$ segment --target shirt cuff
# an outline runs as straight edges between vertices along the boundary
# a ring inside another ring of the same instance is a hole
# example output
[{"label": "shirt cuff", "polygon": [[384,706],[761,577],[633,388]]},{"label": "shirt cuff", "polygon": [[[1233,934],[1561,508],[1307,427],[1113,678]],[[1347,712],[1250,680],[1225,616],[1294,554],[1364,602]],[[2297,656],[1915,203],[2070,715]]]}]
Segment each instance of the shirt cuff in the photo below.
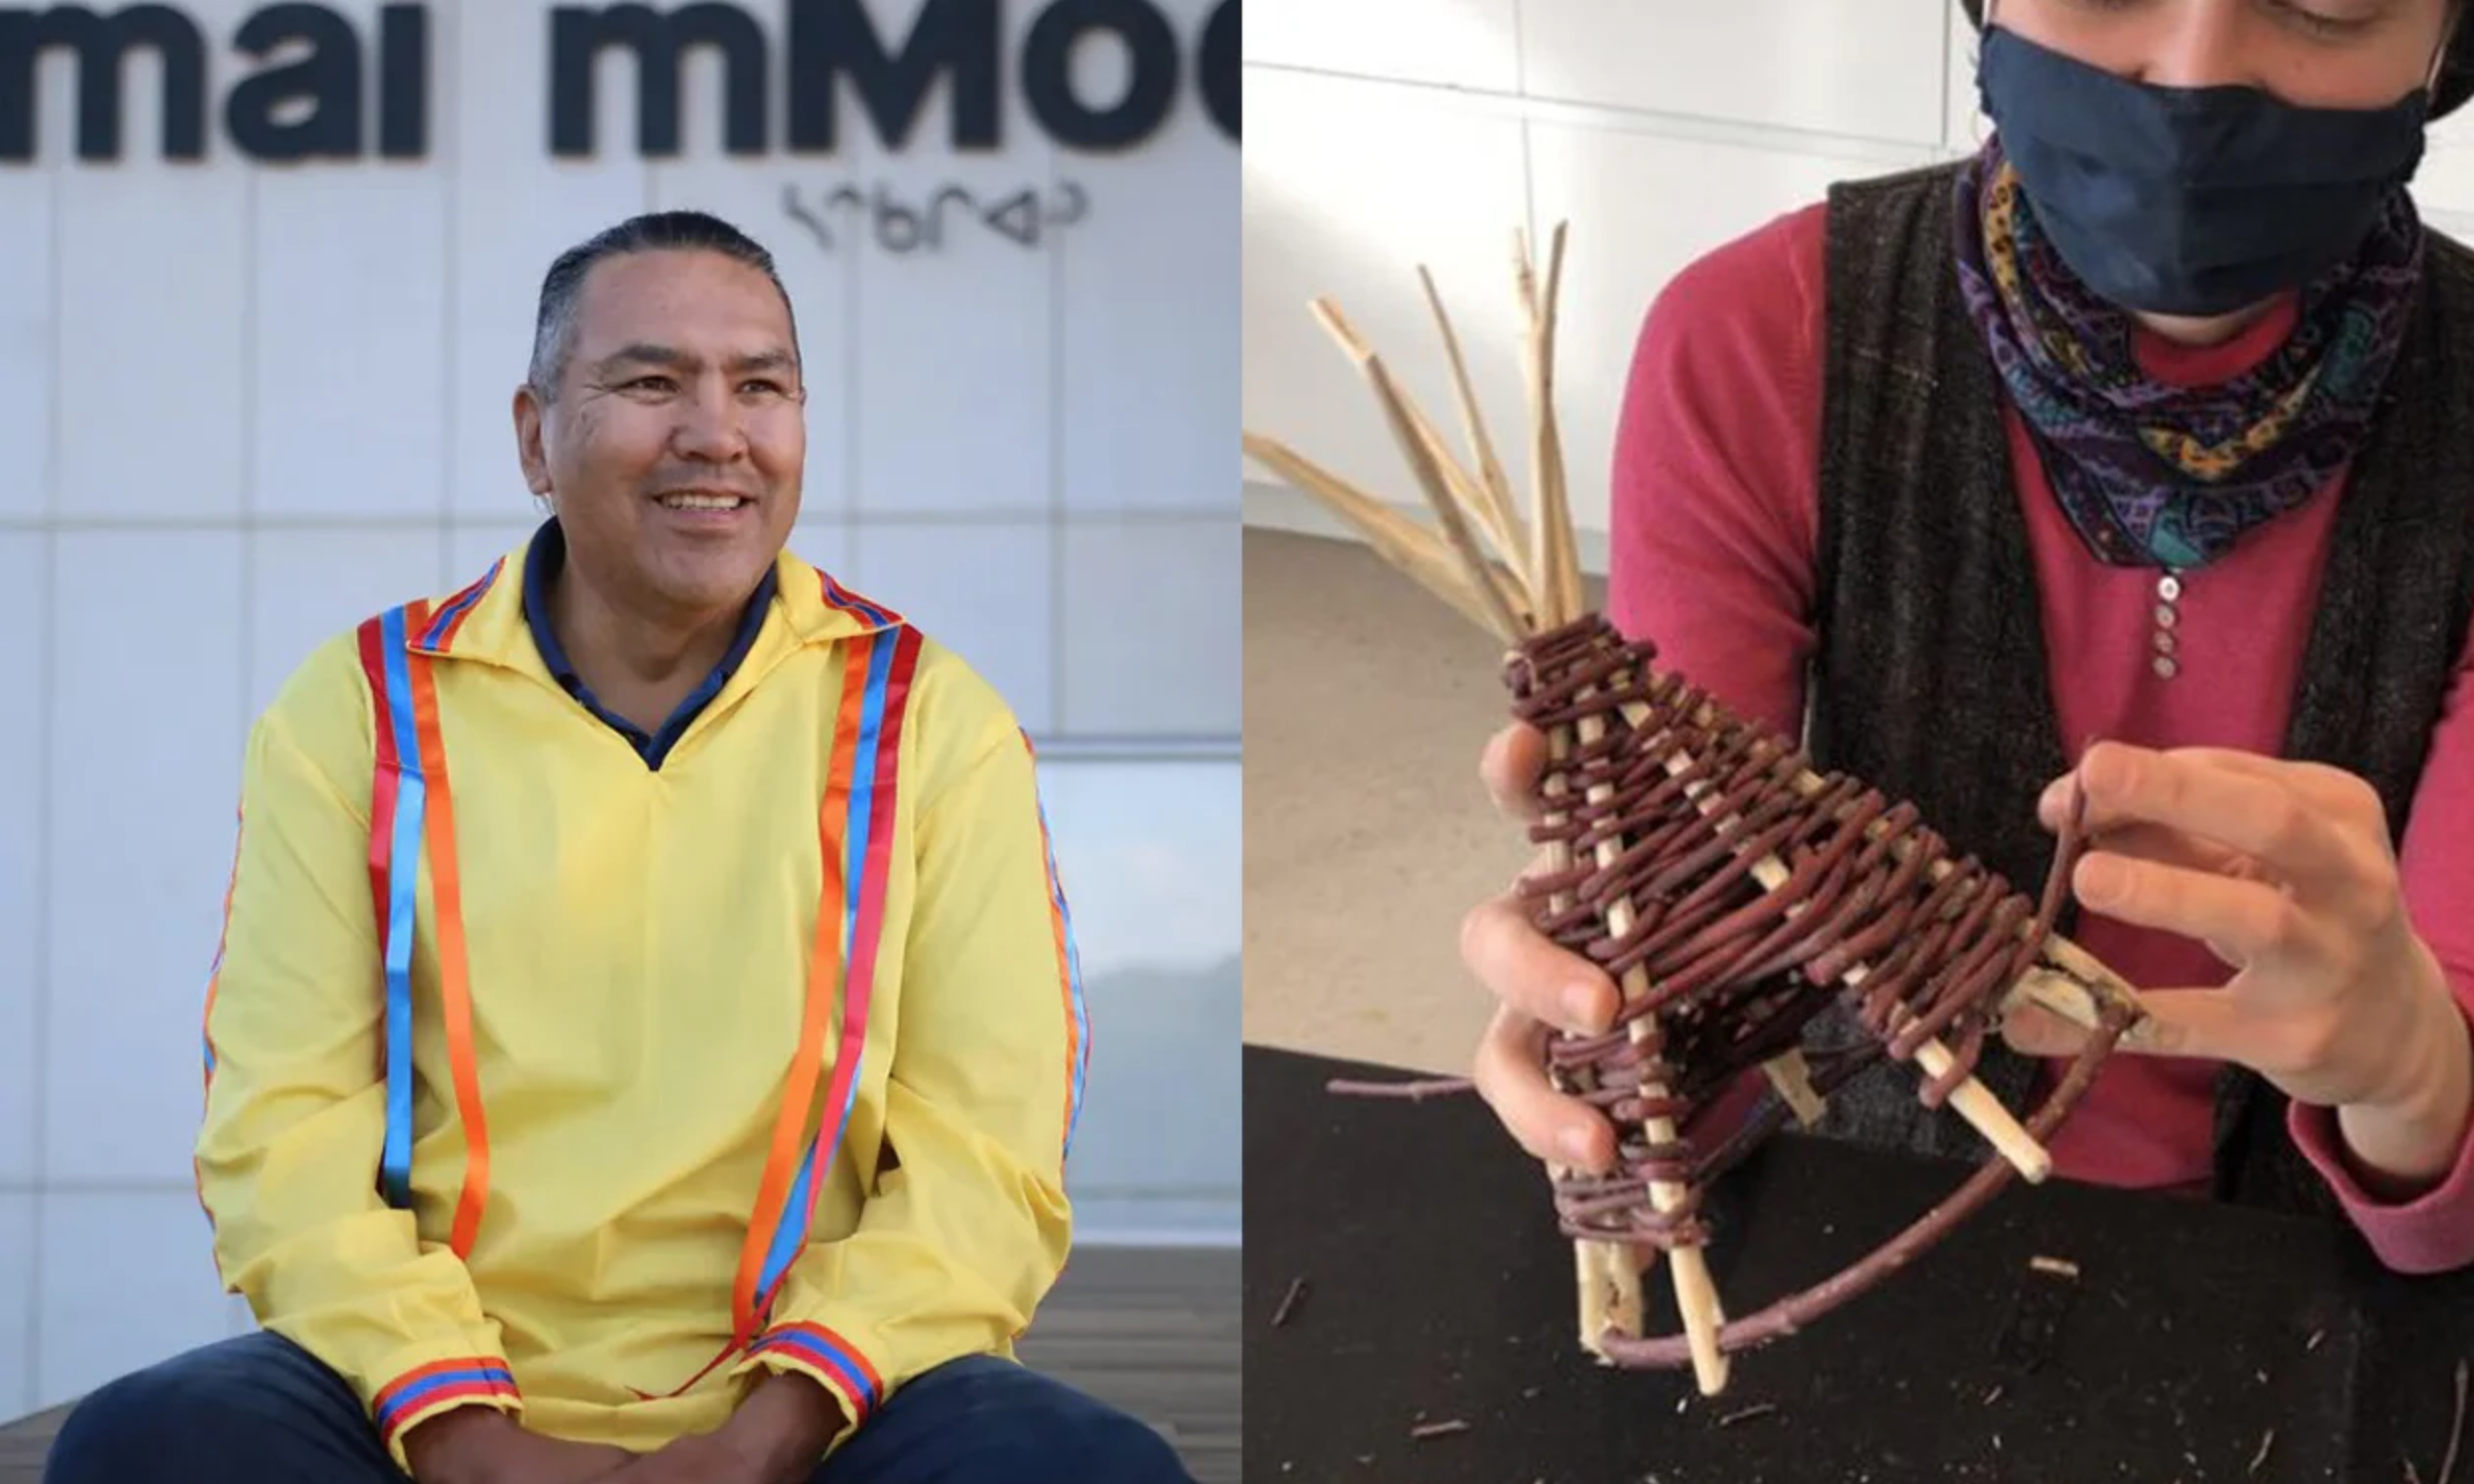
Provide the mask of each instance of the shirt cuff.
[{"label": "shirt cuff", "polygon": [[862,1350],[825,1325],[812,1322],[785,1322],[774,1325],[759,1336],[730,1375],[739,1379],[758,1371],[801,1374],[824,1388],[842,1409],[845,1424],[836,1437],[837,1443],[863,1425],[887,1398],[882,1376]]},{"label": "shirt cuff", "polygon": [[2288,1105],[2287,1129],[2299,1152],[2331,1189],[2348,1217],[2385,1267],[2402,1274],[2424,1275],[2449,1272],[2474,1263],[2474,1119],[2460,1141],[2451,1166],[2434,1186],[2404,1201],[2383,1200],[2366,1189],[2350,1165],[2334,1109],[2293,1102]]},{"label": "shirt cuff", "polygon": [[381,1440],[398,1466],[410,1474],[411,1466],[403,1441],[417,1425],[463,1406],[488,1406],[512,1415],[520,1415],[524,1407],[510,1369],[502,1358],[487,1356],[429,1360],[399,1369],[394,1379],[382,1385],[371,1398],[370,1411]]}]

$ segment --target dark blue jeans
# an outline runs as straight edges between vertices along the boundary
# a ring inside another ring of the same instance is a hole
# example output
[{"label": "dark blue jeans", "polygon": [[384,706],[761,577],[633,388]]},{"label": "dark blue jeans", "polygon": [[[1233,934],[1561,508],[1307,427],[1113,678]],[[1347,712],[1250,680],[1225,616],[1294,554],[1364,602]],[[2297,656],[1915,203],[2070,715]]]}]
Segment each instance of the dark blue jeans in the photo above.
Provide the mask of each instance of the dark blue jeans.
[{"label": "dark blue jeans", "polygon": [[[43,1484],[403,1484],[405,1477],[383,1450],[366,1413],[346,1383],[306,1351],[277,1335],[260,1332],[186,1353],[104,1387],[79,1406],[58,1436]],[[913,1380],[814,1475],[814,1484],[1190,1484],[1190,1477],[1169,1445],[1141,1422],[1074,1390],[1001,1359],[979,1357],[953,1362]]]}]

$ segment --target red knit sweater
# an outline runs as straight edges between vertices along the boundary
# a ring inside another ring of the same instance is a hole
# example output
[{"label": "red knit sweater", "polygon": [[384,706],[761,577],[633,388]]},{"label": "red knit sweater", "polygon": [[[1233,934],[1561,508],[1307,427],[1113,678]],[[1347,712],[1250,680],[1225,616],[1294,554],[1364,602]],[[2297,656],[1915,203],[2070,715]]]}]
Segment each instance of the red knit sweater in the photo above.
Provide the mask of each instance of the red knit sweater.
[{"label": "red knit sweater", "polygon": [[[1813,645],[1824,344],[1824,208],[1815,204],[1708,254],[1670,284],[1646,318],[1622,412],[1613,470],[1610,617],[1627,634],[1656,639],[1664,661],[1741,711],[1796,734],[1802,708],[1802,666]],[[2333,487],[2252,534],[2216,565],[2183,576],[2178,677],[2162,680],[2151,668],[2155,571],[2104,566],[2087,554],[2057,505],[2015,411],[2008,419],[2013,467],[2029,531],[2065,757],[2092,735],[2158,748],[2200,745],[2280,753],[2340,491]],[[2128,1186],[2203,1189],[2210,1170],[2213,1063],[2123,1054],[2111,1060],[2052,1147],[2059,1175]],[[2446,971],[2461,1008],[2474,1006],[2474,769],[2468,656],[2461,656],[2401,852],[2409,914]],[[2373,1200],[2348,1171],[2331,1113],[2296,1106],[2288,1126],[2382,1260],[2402,1271],[2436,1271],[2474,1262],[2474,1180],[2466,1148],[2438,1187],[2406,1205]],[[2231,974],[2201,943],[2086,915],[2075,937],[2144,989],[2215,986]],[[2270,353],[2294,322],[2290,306],[2227,343],[2194,349],[2144,336],[2138,351],[2153,376],[2194,386],[2233,376]]]}]

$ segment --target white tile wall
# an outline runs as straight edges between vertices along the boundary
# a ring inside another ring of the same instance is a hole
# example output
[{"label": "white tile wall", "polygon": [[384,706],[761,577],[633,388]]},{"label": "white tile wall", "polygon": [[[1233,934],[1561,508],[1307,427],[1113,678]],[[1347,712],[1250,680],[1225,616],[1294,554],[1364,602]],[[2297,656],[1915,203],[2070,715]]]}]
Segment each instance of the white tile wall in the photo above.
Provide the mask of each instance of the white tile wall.
[{"label": "white tile wall", "polygon": [[1067,158],[1059,165],[1059,180],[1081,186],[1095,203],[1088,217],[1057,237],[1058,293],[1073,312],[1061,315],[1059,464],[1064,502],[1074,509],[1229,511],[1237,494],[1220,471],[1235,437],[1239,380],[1240,204],[1224,174],[1207,168],[1227,147],[1216,127],[1198,111],[1186,110],[1147,151],[1124,157]]},{"label": "white tile wall", "polygon": [[[1558,365],[1608,371],[1583,383],[1591,393],[1556,398],[1575,522],[1602,531],[1608,519],[1608,484],[1622,385],[1655,287],[1705,253],[1773,218],[1820,198],[1832,181],[1877,169],[1866,161],[1795,150],[1755,148],[1543,122],[1531,126],[1532,182],[1543,233],[1559,219],[1569,225],[1557,323]],[[1518,416],[1498,426],[1519,450],[1527,418]],[[1521,490],[1530,488],[1525,450],[1512,476]]]},{"label": "white tile wall", "polygon": [[1246,79],[1251,128],[1244,152],[1243,426],[1275,435],[1374,494],[1413,504],[1420,499],[1363,379],[1308,312],[1309,301],[1327,296],[1435,417],[1449,420],[1448,389],[1438,337],[1415,272],[1423,263],[1435,278],[1480,398],[1498,428],[1518,428],[1523,392],[1509,268],[1513,235],[1528,220],[1523,122],[1517,115],[1444,92],[1258,69]]},{"label": "white tile wall", "polygon": [[[27,703],[9,707],[0,723],[0,843],[39,840],[47,731],[39,708],[43,678],[48,539],[37,534],[0,532],[0,694],[22,698]],[[38,998],[42,991],[41,857],[36,849],[0,848],[0,1190],[29,1187],[36,1178]],[[0,1329],[0,1410],[7,1400],[8,1331]],[[0,1305],[6,1302],[8,1285],[0,1280]]]},{"label": "white tile wall", "polygon": [[[987,224],[1025,191],[1043,217],[1054,209],[1059,153],[1038,132],[1019,88],[1009,88],[999,122],[1007,147],[997,156],[889,154],[868,130],[853,131],[839,158],[812,172],[812,199],[846,184],[868,200],[822,214],[836,251],[856,260],[858,308],[851,333],[855,361],[853,505],[860,512],[898,514],[961,511],[1044,512],[1053,501],[1055,419],[1052,399],[1058,349],[1054,255],[1025,246]],[[938,137],[949,128],[943,108],[930,105],[915,126],[918,138]],[[1103,208],[1152,214],[1156,207],[1120,190]],[[1009,7],[1011,38],[1027,32],[1030,11]],[[952,298],[957,274],[973,286],[966,303]],[[915,237],[921,245],[907,252],[892,247]]]},{"label": "white tile wall", "polygon": [[1241,606],[1241,541],[1234,522],[1070,526],[1062,532],[1064,667],[1062,716],[1070,731],[1125,736],[1159,733],[1206,736],[1240,729],[1240,634],[1224,617]]},{"label": "white tile wall", "polygon": [[[249,427],[247,411],[253,178],[237,172],[185,169],[135,158],[112,170],[68,170],[56,177],[59,250],[55,310],[73,331],[60,334],[53,388],[60,401],[55,510],[62,518],[230,521],[240,514]],[[151,129],[130,138],[153,143]]]},{"label": "white tile wall", "polygon": [[1931,145],[1941,140],[1945,0],[1869,0],[1858,10],[1839,0],[1734,0],[1719,6],[1696,0],[1633,0],[1617,6],[1598,0],[1522,0],[1523,92],[1532,97],[1593,103],[1654,114],[1690,115],[1742,124]]},{"label": "white tile wall", "polygon": [[481,577],[494,561],[508,556],[538,529],[542,518],[529,520],[477,522],[460,520],[451,527],[447,547],[447,560],[444,579],[438,590],[441,594],[456,591]]},{"label": "white tile wall", "polygon": [[[548,0],[432,6],[431,159],[264,169],[233,156],[219,114],[238,63],[227,42],[258,0],[189,0],[209,39],[208,162],[162,163],[154,62],[131,63],[123,163],[76,164],[74,58],[47,53],[39,72],[42,160],[0,177],[0,692],[24,703],[0,709],[0,1420],[251,1321],[215,1285],[188,1165],[198,1111],[198,1017],[229,862],[246,725],[312,647],[385,605],[462,586],[540,522],[516,461],[508,401],[526,371],[540,282],[555,254],[650,205],[714,209],[772,247],[798,309],[808,366],[810,455],[797,551],[930,627],[1005,689],[1051,759],[1074,755],[1065,686],[1119,754],[1209,717],[1233,772],[1238,682],[1188,676],[1175,708],[1075,680],[1125,663],[1123,641],[1061,611],[1060,571],[1096,595],[1173,598],[1161,621],[1201,654],[1236,647],[1236,584],[1224,561],[1180,585],[1112,561],[1209,560],[1204,536],[1230,509],[1225,454],[1234,386],[1237,154],[1193,96],[1192,43],[1215,0],[1167,0],[1185,61],[1175,121],[1141,150],[1061,161],[1025,117],[1011,43],[1002,81],[1012,115],[1004,151],[958,158],[943,138],[949,88],[936,88],[908,150],[888,156],[844,87],[845,148],[832,158],[719,154],[717,60],[689,60],[683,156],[653,164],[636,154],[634,62],[614,52],[599,66],[600,155],[573,163],[548,153]],[[821,244],[784,207],[787,185],[815,200],[843,182],[924,199],[951,180],[987,195],[1063,176],[1089,190],[1089,215],[1025,249],[952,214],[942,251],[896,256],[868,240]],[[776,143],[788,112],[788,0],[756,0],[769,41]],[[920,0],[873,0],[880,34],[899,42]],[[344,0],[366,39],[381,0]],[[1235,944],[1234,885],[1215,900]],[[1106,80],[1108,47],[1077,59]],[[1005,0],[1017,28],[1041,0]],[[1210,1115],[1234,1139],[1234,1104]]]},{"label": "white tile wall", "polygon": [[829,513],[813,513],[811,507],[804,507],[787,545],[799,556],[850,586],[856,581],[850,570],[851,530],[848,524]]},{"label": "white tile wall", "polygon": [[229,1336],[232,1320],[212,1264],[209,1227],[193,1192],[175,1189],[151,1193],[50,1193],[42,1202],[40,1225],[42,1287],[37,1298],[42,1348],[34,1401],[38,1409],[67,1403],[130,1370]]},{"label": "white tile wall", "polygon": [[649,207],[651,168],[634,153],[634,93],[625,57],[605,55],[597,88],[597,157],[579,162],[549,153],[547,86],[550,64],[546,4],[501,2],[433,9],[436,84],[432,124],[452,184],[448,209],[453,235],[448,268],[451,363],[456,397],[447,417],[453,451],[445,506],[458,517],[519,518],[532,507],[514,451],[508,403],[527,373],[542,278],[557,254]]},{"label": "white tile wall", "polygon": [[1055,530],[1046,521],[1013,525],[860,526],[851,533],[848,576],[858,591],[895,608],[927,634],[965,660],[1001,694],[1035,736],[1053,725],[1056,661],[1051,635]]},{"label": "white tile wall", "polygon": [[131,531],[60,535],[51,637],[57,674],[50,745],[55,764],[46,874],[49,896],[43,1172],[52,1182],[186,1182],[199,1104],[199,1014],[230,868],[243,737],[243,537],[237,533]]},{"label": "white tile wall", "polygon": [[0,384],[18,393],[0,401],[0,446],[12,450],[7,471],[0,474],[0,521],[36,519],[45,512],[50,472],[54,403],[49,369],[53,355],[54,309],[53,235],[57,183],[50,174],[0,172]]},{"label": "white tile wall", "polygon": [[[309,530],[259,529],[246,535],[248,628],[246,714],[254,717],[275,699],[286,681],[316,647],[334,635],[404,601],[448,592],[464,584],[442,565],[436,525],[375,530],[321,529]],[[474,565],[471,575],[476,577],[487,563]]]},{"label": "white tile wall", "polygon": [[[1246,19],[1242,54],[1247,61],[1502,92],[1517,87],[1519,69],[1516,46],[1518,0],[1351,0],[1344,6],[1305,0],[1257,0]],[[1269,105],[1258,113],[1250,84],[1246,109],[1260,123],[1277,110]]]},{"label": "white tile wall", "polygon": [[23,1276],[23,1281],[0,1284],[0,1413],[13,1417],[36,1410],[32,1309],[39,1199],[35,1195],[0,1189],[0,1272]]},{"label": "white tile wall", "polygon": [[448,460],[446,178],[399,163],[360,169],[317,173],[271,172],[254,179],[254,240],[249,301],[255,315],[249,399],[253,474],[247,499],[256,515],[360,521],[439,518]]},{"label": "white tile wall", "polygon": [[[1246,91],[1253,132],[1245,153],[1242,422],[1421,515],[1425,508],[1371,397],[1303,310],[1307,298],[1332,295],[1430,412],[1456,433],[1444,365],[1413,268],[1429,262],[1457,321],[1497,439],[1526,426],[1506,243],[1513,228],[1570,223],[1556,372],[1569,486],[1584,553],[1602,553],[1614,427],[1642,315],[1680,267],[1782,212],[1820,200],[1829,185],[1970,153],[1991,133],[1977,106],[1975,31],[1953,0],[1365,0],[1342,9],[1310,0],[1255,0],[1248,18]],[[2415,191],[2436,226],[2474,241],[2474,108],[2436,125]],[[1264,467],[1242,462],[1249,519],[1324,532],[1339,529]],[[1518,488],[1529,488],[1524,459],[1512,469]]]}]

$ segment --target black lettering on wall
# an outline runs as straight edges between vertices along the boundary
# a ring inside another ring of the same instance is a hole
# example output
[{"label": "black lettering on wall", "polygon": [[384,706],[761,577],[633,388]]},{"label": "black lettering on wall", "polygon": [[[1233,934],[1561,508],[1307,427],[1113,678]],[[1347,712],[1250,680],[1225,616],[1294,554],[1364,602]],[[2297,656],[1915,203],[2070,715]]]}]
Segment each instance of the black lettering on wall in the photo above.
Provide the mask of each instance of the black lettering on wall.
[{"label": "black lettering on wall", "polygon": [[429,22],[427,7],[416,4],[390,4],[382,7],[379,49],[380,100],[379,153],[389,159],[418,159],[427,155],[430,55]]},{"label": "black lettering on wall", "polygon": [[680,149],[680,107],[684,54],[693,46],[713,46],[725,56],[724,118],[725,149],[734,156],[759,155],[766,149],[768,45],[758,21],[734,5],[703,0],[665,14],[637,2],[600,8],[569,5],[557,7],[552,14],[552,151],[562,158],[594,154],[595,74],[600,53],[615,46],[635,51],[639,81],[638,150],[645,156],[675,156]]},{"label": "black lettering on wall", "polygon": [[877,246],[896,255],[941,250],[947,240],[948,214],[958,212],[966,225],[975,218],[979,225],[1026,248],[1038,248],[1047,228],[1075,224],[1088,213],[1088,196],[1077,183],[1067,182],[1058,185],[1053,202],[1035,186],[1027,186],[997,200],[983,201],[958,183],[936,188],[924,207],[897,198],[890,186],[879,184],[872,195],[847,183],[817,197],[817,205],[810,206],[795,185],[784,187],[784,213],[807,228],[824,250],[836,251],[840,230],[826,219],[834,212],[858,216],[864,224],[872,224]]},{"label": "black lettering on wall", "polygon": [[1242,25],[1240,18],[1241,0],[1221,0],[1206,25],[1197,61],[1198,85],[1207,108],[1218,128],[1232,140],[1241,139],[1241,92],[1240,44]]},{"label": "black lettering on wall", "polygon": [[[286,3],[269,6],[250,17],[235,36],[235,49],[261,61],[290,43],[308,43],[306,57],[250,74],[233,88],[226,101],[225,123],[234,145],[260,161],[290,163],[315,159],[350,160],[363,154],[363,94],[361,43],[350,21],[321,4]],[[306,116],[282,118],[286,105],[302,98],[310,103]]]},{"label": "black lettering on wall", "polygon": [[[1162,125],[1174,103],[1181,65],[1175,37],[1165,17],[1146,0],[1056,0],[1034,22],[1022,58],[1023,83],[1030,106],[1047,132],[1062,146],[1084,150],[1115,150],[1145,140]],[[1107,108],[1091,108],[1073,89],[1072,66],[1075,50],[1096,33],[1114,33],[1129,53],[1129,82],[1121,98]]]},{"label": "black lettering on wall", "polygon": [[1000,16],[997,0],[926,0],[910,33],[898,49],[888,50],[863,0],[792,0],[790,141],[794,151],[831,153],[839,147],[840,81],[850,79],[879,139],[891,150],[906,147],[940,73],[950,87],[950,142],[954,149],[992,150],[1000,144]]},{"label": "black lettering on wall", "polygon": [[162,152],[166,159],[194,161],[203,158],[205,129],[205,43],[195,23],[180,11],[159,3],[126,6],[107,18],[82,5],[54,6],[44,11],[0,11],[0,161],[27,162],[37,158],[39,55],[52,48],[70,49],[77,57],[78,98],[77,157],[90,162],[117,160],[122,148],[122,87],[127,54],[142,46],[156,51],[162,67]]}]

